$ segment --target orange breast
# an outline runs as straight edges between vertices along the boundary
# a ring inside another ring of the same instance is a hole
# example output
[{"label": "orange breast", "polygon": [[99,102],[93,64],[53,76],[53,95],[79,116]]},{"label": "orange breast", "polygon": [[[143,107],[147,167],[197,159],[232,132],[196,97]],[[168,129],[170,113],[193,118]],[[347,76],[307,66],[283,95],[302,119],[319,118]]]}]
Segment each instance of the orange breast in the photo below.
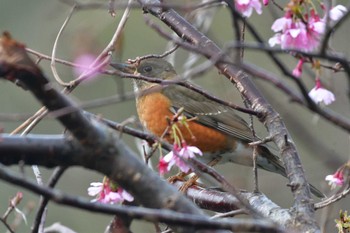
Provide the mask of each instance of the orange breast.
[{"label": "orange breast", "polygon": [[[174,114],[169,110],[171,106],[169,99],[160,93],[152,93],[139,98],[137,99],[137,106],[138,114],[141,122],[148,130],[158,136],[161,136],[168,126],[167,117],[171,120]],[[188,122],[189,128],[192,133],[192,135],[185,126],[178,122],[177,124],[187,144],[192,146],[196,146],[204,152],[212,152],[225,151],[233,148],[233,141],[226,135],[214,129],[199,124],[194,121]],[[173,139],[170,134],[164,138],[171,143],[173,143]]]}]

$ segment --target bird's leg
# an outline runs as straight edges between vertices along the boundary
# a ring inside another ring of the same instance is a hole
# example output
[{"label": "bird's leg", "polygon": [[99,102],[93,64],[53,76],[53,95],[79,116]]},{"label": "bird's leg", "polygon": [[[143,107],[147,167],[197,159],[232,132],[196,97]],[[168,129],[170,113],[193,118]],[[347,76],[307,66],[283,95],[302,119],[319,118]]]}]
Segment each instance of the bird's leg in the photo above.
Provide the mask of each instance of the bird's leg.
[{"label": "bird's leg", "polygon": [[[196,184],[196,182],[199,178],[199,176],[195,174],[187,180],[179,189],[182,193],[185,193],[190,186],[191,188],[191,186]],[[217,158],[212,159],[207,165],[211,167],[216,165],[221,159],[221,157],[217,157]]]},{"label": "bird's leg", "polygon": [[254,180],[254,192],[259,192],[258,178],[257,163],[257,158],[258,154],[257,150],[257,146],[254,146],[253,151],[253,164]]},{"label": "bird's leg", "polygon": [[167,181],[172,184],[173,183],[178,180],[181,181],[185,181],[185,177],[190,173],[180,172],[175,175],[168,178]]},{"label": "bird's leg", "polygon": [[180,192],[185,193],[188,189],[190,187],[193,185],[195,185],[197,180],[199,179],[199,176],[195,174],[189,178],[179,189]]},{"label": "bird's leg", "polygon": [[257,157],[259,156],[259,152],[258,151],[259,145],[263,144],[272,140],[272,138],[274,137],[270,136],[262,140],[259,140],[254,142],[248,143],[250,144],[248,145],[253,147],[253,154],[252,158],[253,162],[253,166],[254,182],[254,192],[259,192],[258,178],[257,163]]}]

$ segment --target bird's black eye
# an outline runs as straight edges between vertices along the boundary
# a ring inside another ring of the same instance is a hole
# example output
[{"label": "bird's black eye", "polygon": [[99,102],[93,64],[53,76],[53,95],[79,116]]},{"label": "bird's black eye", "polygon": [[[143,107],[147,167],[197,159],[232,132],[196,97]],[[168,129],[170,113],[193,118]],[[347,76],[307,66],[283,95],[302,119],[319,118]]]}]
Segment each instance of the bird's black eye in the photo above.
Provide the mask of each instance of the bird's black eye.
[{"label": "bird's black eye", "polygon": [[152,70],[152,66],[145,66],[144,68],[143,66],[143,71],[146,72],[151,72]]}]

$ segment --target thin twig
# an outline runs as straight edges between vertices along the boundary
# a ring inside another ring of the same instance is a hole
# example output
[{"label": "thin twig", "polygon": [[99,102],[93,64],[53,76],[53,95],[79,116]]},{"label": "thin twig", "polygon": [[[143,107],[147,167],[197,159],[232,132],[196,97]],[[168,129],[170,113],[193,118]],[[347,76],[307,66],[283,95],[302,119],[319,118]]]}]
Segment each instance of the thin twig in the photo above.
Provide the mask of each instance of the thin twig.
[{"label": "thin twig", "polygon": [[73,14],[76,9],[76,5],[73,5],[67,17],[61,27],[56,37],[53,47],[52,52],[51,69],[54,76],[56,80],[61,86],[65,87],[69,86],[69,83],[64,82],[59,76],[56,68],[56,64],[55,60],[58,41],[63,31],[67,25]]},{"label": "thin twig", "polygon": [[[110,54],[114,51],[116,46],[115,46],[120,39],[124,28],[128,19],[130,12],[130,7],[133,1],[134,0],[129,0],[126,8],[120,21],[116,30],[111,39],[109,43],[105,48],[95,60],[89,67],[95,67],[97,63],[98,64],[101,63],[108,54]],[[87,76],[85,72],[81,75],[75,80],[70,83],[70,85],[74,87],[87,78]]]},{"label": "thin twig", "polygon": [[[32,233],[36,233],[43,230],[45,224],[44,224],[46,216],[47,206],[49,199],[45,197],[41,196],[39,207],[36,215],[34,223],[32,229]],[[49,181],[48,182],[48,187],[53,188],[57,183],[59,179],[63,174],[66,169],[65,167],[57,167],[51,176]]]},{"label": "thin twig", "polygon": [[4,219],[0,218],[0,220],[4,225],[10,233],[15,233],[15,231],[13,231],[13,229],[11,227]]},{"label": "thin twig", "polygon": [[179,47],[179,45],[175,45],[174,47],[164,52],[165,53],[158,55],[160,54],[149,54],[144,56],[138,57],[135,59],[128,59],[128,62],[132,63],[136,63],[141,61],[142,60],[150,58],[163,58],[171,54],[176,51]]},{"label": "thin twig", "polygon": [[234,216],[243,214],[247,214],[247,212],[246,211],[242,209],[237,209],[239,210],[235,210],[224,213],[220,213],[213,216],[212,219],[219,218],[233,217]]},{"label": "thin twig", "polygon": [[323,208],[327,206],[340,200],[346,196],[350,193],[350,188],[348,188],[346,189],[340,193],[334,195],[328,198],[327,199],[315,204],[315,210]]}]

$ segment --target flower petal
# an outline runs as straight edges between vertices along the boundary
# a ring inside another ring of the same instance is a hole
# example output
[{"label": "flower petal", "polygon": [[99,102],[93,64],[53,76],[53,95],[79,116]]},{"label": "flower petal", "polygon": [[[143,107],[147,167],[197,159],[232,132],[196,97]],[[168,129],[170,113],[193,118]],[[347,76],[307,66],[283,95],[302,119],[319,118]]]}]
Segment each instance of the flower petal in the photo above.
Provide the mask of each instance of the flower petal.
[{"label": "flower petal", "polygon": [[325,89],[321,87],[322,88],[318,88],[314,87],[309,93],[309,97],[316,103],[320,103],[322,102],[326,105],[328,105],[335,101],[335,97],[333,93],[332,92]]},{"label": "flower petal", "polygon": [[99,194],[103,189],[103,184],[100,182],[92,182],[90,185],[90,186],[87,190],[89,196],[95,196]]},{"label": "flower petal", "polygon": [[130,202],[132,202],[134,199],[134,197],[129,193],[125,190],[123,189],[121,193],[122,198],[127,201]]},{"label": "flower petal", "polygon": [[188,150],[192,151],[192,152],[197,154],[201,156],[203,155],[202,151],[197,147],[193,146],[189,146],[188,149]]},{"label": "flower petal", "polygon": [[333,21],[337,21],[344,16],[347,11],[348,11],[346,7],[342,5],[338,5],[334,7],[329,11],[329,16]]}]

